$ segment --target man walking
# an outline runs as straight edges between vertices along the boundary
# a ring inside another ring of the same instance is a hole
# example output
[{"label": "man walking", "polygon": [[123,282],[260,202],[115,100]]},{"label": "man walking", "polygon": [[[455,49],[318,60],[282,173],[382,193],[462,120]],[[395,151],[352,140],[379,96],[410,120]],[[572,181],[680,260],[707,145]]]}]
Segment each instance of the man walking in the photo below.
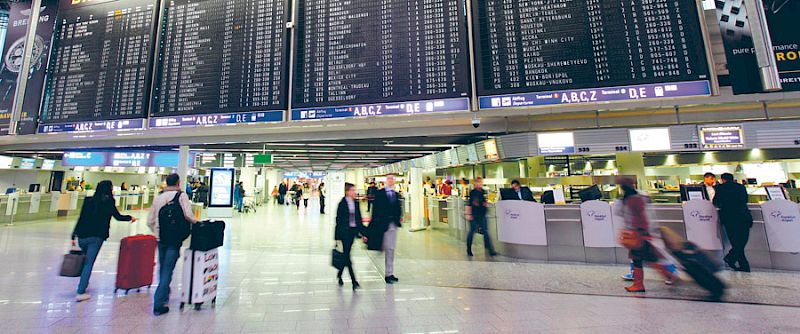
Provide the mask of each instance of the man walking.
[{"label": "man walking", "polygon": [[161,194],[155,198],[148,216],[148,226],[159,239],[158,246],[159,278],[159,283],[154,296],[154,306],[153,311],[156,316],[169,312],[168,303],[172,278],[176,263],[180,255],[181,246],[190,233],[192,224],[197,222],[193,214],[188,196],[182,192],[179,186],[179,174],[169,174],[166,179],[167,186]]},{"label": "man walking", "polygon": [[283,206],[285,199],[287,191],[288,193],[288,188],[285,181],[282,181],[278,189],[278,203]]},{"label": "man walking", "polygon": [[385,254],[385,282],[388,284],[393,284],[399,281],[394,274],[394,254],[396,246],[397,231],[401,226],[403,213],[402,208],[402,199],[398,193],[393,189],[395,182],[394,175],[388,175],[385,188],[375,191],[374,209],[372,215],[372,220],[369,226],[373,234],[369,234],[369,240],[378,239],[382,239],[381,248],[377,248],[377,243],[372,241],[370,249],[382,249]]},{"label": "man walking", "polygon": [[469,203],[466,207],[467,220],[470,222],[470,227],[467,239],[467,256],[473,256],[472,249],[472,244],[474,235],[479,229],[482,231],[484,239],[484,243],[486,250],[490,256],[495,256],[496,253],[492,245],[491,240],[487,226],[486,214],[488,205],[483,188],[483,179],[480,177],[476,177],[475,182],[474,189],[469,192]]},{"label": "man walking", "polygon": [[732,174],[728,173],[721,174],[721,183],[715,189],[716,193],[713,200],[713,204],[719,208],[719,216],[721,225],[724,226],[726,233],[731,244],[731,249],[728,254],[724,257],[725,262],[733,269],[737,271],[750,272],[750,266],[745,254],[745,248],[749,239],[749,231],[753,224],[753,219],[747,206],[748,200],[748,195],[744,186],[735,182]]}]

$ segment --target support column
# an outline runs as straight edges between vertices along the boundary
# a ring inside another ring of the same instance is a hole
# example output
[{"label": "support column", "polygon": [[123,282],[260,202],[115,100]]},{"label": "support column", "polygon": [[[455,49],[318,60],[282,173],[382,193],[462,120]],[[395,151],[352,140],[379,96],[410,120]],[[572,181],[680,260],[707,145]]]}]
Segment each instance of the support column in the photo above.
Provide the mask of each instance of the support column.
[{"label": "support column", "polygon": [[12,111],[11,112],[9,124],[9,135],[16,135],[18,131],[19,123],[21,119],[22,110],[28,79],[28,75],[31,65],[33,49],[39,18],[41,4],[41,0],[32,0],[31,9],[28,23],[28,27],[23,50],[23,61],[18,75]]},{"label": "support column", "polygon": [[747,18],[752,36],[756,59],[764,91],[777,91],[782,89],[778,69],[766,19],[763,2],[762,0],[744,0],[744,4],[747,11]]},{"label": "support column", "polygon": [[423,168],[411,168],[409,173],[410,181],[408,192],[408,197],[406,200],[410,201],[411,217],[410,228],[412,231],[425,229],[424,214],[425,206],[424,208]]},{"label": "support column", "polygon": [[188,159],[189,161],[189,146],[184,145],[179,147],[179,156],[177,173],[180,177],[180,181],[179,183],[180,189],[185,189],[186,185],[186,181],[188,176],[189,168]]}]

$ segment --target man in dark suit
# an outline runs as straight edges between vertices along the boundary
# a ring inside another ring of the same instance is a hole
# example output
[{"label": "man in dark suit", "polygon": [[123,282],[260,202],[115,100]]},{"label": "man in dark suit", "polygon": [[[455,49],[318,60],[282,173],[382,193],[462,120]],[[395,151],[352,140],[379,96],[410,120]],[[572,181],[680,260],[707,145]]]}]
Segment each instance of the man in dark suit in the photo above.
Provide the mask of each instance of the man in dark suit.
[{"label": "man in dark suit", "polygon": [[[355,198],[356,196],[355,186],[350,183],[345,183],[345,196],[338,205],[336,218],[335,239],[342,242],[343,249],[342,251],[347,259],[347,264],[345,265],[348,269],[354,291],[360,287],[356,279],[352,265],[351,254],[351,250],[355,237],[362,236],[363,241],[368,241],[364,235],[366,230],[362,222],[362,218],[359,203]],[[342,275],[344,268],[338,270],[337,276],[339,286],[343,285]]]},{"label": "man in dark suit", "polygon": [[375,196],[376,193],[378,189],[375,184],[375,182],[370,182],[367,191],[368,211],[372,211],[372,207],[374,202]]},{"label": "man in dark suit", "polygon": [[383,250],[385,254],[385,280],[387,284],[393,284],[399,280],[394,275],[394,254],[396,246],[397,232],[401,225],[403,215],[402,204],[402,198],[394,189],[394,175],[387,175],[386,187],[375,192],[375,198],[372,219],[368,228],[369,232],[368,248],[372,250]]},{"label": "man in dark suit", "polygon": [[[513,200],[517,199],[525,201],[536,202],[533,196],[533,194],[529,187],[522,187],[518,180],[513,180],[511,184],[514,192],[517,198],[510,198]],[[507,198],[502,198],[505,200]]]},{"label": "man in dark suit", "polygon": [[731,244],[731,249],[724,259],[727,264],[734,270],[739,271],[750,272],[750,266],[745,254],[745,248],[749,239],[749,231],[753,224],[753,219],[747,206],[748,200],[748,195],[745,187],[735,182],[732,174],[728,173],[724,173],[721,177],[721,183],[715,187],[715,195],[713,199],[713,204],[719,208],[719,216],[721,224],[725,227],[726,233]]}]

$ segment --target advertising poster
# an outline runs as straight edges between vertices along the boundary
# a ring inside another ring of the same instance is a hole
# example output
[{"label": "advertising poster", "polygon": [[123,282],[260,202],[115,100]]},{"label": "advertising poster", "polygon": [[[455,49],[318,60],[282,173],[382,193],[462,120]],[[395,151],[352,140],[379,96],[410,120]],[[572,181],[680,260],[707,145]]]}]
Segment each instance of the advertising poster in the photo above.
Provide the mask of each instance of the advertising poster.
[{"label": "advertising poster", "polygon": [[[716,9],[725,48],[729,71],[734,94],[742,94],[763,92],[755,54],[753,48],[752,34],[747,19],[748,12],[742,0],[718,0]],[[796,21],[800,14],[800,1],[792,0],[763,0],[766,18],[774,50],[783,91],[795,91],[800,89],[800,31],[797,27]]]},{"label": "advertising poster", "polygon": [[211,197],[209,206],[214,207],[232,207],[233,203],[233,187],[234,169],[211,169]]},{"label": "advertising poster", "polygon": [[[8,28],[2,53],[2,65],[0,69],[0,135],[7,135],[9,131],[8,127],[13,106],[18,76],[22,67],[24,44],[31,12],[31,0],[11,2],[9,13]],[[19,127],[19,134],[34,134],[36,129],[46,69],[50,52],[50,47],[57,10],[57,0],[42,0],[39,16],[39,21],[32,51],[31,64]]]}]

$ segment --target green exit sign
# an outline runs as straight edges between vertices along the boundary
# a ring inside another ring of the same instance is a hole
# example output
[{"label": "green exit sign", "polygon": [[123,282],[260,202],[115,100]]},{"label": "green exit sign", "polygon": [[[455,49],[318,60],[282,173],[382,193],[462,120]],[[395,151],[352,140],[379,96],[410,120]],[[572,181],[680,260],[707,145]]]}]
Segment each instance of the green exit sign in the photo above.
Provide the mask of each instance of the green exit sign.
[{"label": "green exit sign", "polygon": [[253,163],[256,164],[272,164],[273,162],[273,158],[271,154],[258,154],[253,156]]}]

